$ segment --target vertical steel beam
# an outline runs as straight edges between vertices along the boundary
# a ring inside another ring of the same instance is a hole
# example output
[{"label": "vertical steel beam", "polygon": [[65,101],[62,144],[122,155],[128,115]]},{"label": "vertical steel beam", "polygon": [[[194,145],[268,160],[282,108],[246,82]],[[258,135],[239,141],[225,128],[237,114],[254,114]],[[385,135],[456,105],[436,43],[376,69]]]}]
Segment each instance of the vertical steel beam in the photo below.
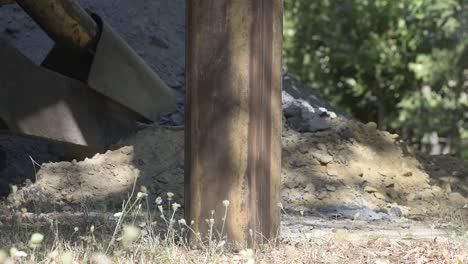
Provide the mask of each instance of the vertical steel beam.
[{"label": "vertical steel beam", "polygon": [[95,43],[99,30],[97,25],[90,15],[89,15],[73,0],[15,0],[51,38],[56,42],[60,44],[76,50],[92,48]]},{"label": "vertical steel beam", "polygon": [[187,221],[195,220],[194,229],[205,235],[209,225],[204,221],[211,218],[211,210],[215,210],[214,217],[216,230],[221,231],[224,212],[222,200],[229,200],[230,204],[224,228],[230,242],[234,242],[241,246],[250,246],[276,238],[279,233],[280,211],[278,207],[281,166],[281,86],[282,22],[283,0],[187,0],[187,23],[186,70],[187,99],[185,201]]}]

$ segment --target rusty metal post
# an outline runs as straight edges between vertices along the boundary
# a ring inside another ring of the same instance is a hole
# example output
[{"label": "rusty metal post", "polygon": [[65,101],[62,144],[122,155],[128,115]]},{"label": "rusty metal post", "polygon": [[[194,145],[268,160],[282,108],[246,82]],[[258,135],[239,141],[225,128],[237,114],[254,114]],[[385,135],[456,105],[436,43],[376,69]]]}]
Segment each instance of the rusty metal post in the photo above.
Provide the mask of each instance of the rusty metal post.
[{"label": "rusty metal post", "polygon": [[215,229],[221,232],[224,213],[223,200],[229,200],[230,203],[224,228],[229,241],[241,246],[252,246],[276,238],[279,233],[280,211],[278,207],[281,166],[281,118],[282,114],[281,97],[282,14],[283,0],[187,0],[187,28],[186,73],[187,97],[185,201],[186,221],[195,221],[194,228],[203,234],[207,233],[208,225],[204,220],[212,218],[211,210],[214,210]]},{"label": "rusty metal post", "polygon": [[54,41],[60,44],[76,50],[80,49],[85,50],[93,47],[99,30],[97,25],[90,15],[88,15],[74,0],[16,0],[16,1]]}]

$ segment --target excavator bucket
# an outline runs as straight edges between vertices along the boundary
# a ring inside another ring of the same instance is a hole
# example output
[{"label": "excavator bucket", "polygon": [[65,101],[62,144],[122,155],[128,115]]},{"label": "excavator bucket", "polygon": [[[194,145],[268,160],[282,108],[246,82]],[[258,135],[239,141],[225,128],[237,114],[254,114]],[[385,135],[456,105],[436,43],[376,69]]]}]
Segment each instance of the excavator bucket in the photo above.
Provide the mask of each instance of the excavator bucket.
[{"label": "excavator bucket", "polygon": [[113,143],[136,130],[137,121],[144,122],[156,121],[159,113],[169,110],[175,103],[175,98],[170,89],[158,76],[126,43],[112,28],[96,15],[91,16],[73,0],[15,0],[55,42],[55,45],[41,65],[37,66],[4,41],[0,42],[0,126],[13,132],[71,144],[89,150],[101,151],[106,149]]},{"label": "excavator bucket", "polygon": [[99,152],[105,149],[122,137],[135,131],[137,125],[132,115],[121,111],[122,107],[90,88],[85,84],[81,82],[36,65],[4,41],[0,41],[0,57],[2,61],[0,65],[0,118],[11,131],[56,141],[69,143]]},{"label": "excavator bucket", "polygon": [[[47,68],[87,83],[89,87],[106,96],[136,113],[149,120],[156,121],[159,113],[170,110],[175,104],[175,97],[171,90],[131,47],[107,24],[97,15],[91,16],[85,11],[73,0],[17,0],[17,2],[41,27],[57,44],[43,64]],[[76,60],[69,60],[71,55]],[[63,71],[64,66],[68,72]]]}]

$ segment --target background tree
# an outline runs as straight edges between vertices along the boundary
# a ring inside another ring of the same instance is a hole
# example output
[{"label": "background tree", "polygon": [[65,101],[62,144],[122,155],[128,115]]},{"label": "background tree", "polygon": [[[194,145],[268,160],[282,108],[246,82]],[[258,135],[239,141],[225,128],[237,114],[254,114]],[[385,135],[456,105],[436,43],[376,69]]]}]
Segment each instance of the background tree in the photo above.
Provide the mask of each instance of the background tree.
[{"label": "background tree", "polygon": [[[324,96],[334,104],[362,121],[377,121],[379,128],[393,130],[400,133],[404,138],[423,150],[435,153],[455,153],[468,157],[468,51],[466,46],[468,42],[467,21],[468,0],[326,0],[320,1],[298,0],[285,1],[285,69],[321,91]],[[443,146],[439,150],[431,146]]]}]

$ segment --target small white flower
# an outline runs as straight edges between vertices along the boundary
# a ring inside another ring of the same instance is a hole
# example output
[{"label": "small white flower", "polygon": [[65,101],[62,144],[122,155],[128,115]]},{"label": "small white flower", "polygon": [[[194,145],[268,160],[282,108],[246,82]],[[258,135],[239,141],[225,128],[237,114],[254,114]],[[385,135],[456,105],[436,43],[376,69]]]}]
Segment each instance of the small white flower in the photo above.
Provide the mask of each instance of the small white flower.
[{"label": "small white flower", "polygon": [[212,218],[209,219],[209,224],[212,225],[215,223],[215,220]]},{"label": "small white flower", "polygon": [[148,194],[143,192],[138,192],[137,195],[137,199],[143,199],[143,198],[148,196]]},{"label": "small white flower", "polygon": [[79,227],[74,227],[74,232],[78,232],[79,231]]},{"label": "small white flower", "polygon": [[167,194],[168,200],[172,200],[172,197],[175,195],[171,192],[167,192]]},{"label": "small white flower", "polygon": [[177,203],[173,203],[172,206],[173,211],[176,211],[180,206],[181,208],[181,205]]},{"label": "small white flower", "polygon": [[301,216],[304,216],[304,211],[302,209],[300,212]]},{"label": "small white flower", "polygon": [[91,262],[93,263],[106,264],[112,264],[113,262],[109,257],[102,253],[94,253],[91,258]]},{"label": "small white flower", "polygon": [[229,200],[223,200],[223,205],[226,207],[228,207],[230,203]]},{"label": "small white flower", "polygon": [[93,225],[91,225],[90,230],[91,233],[94,233],[95,230],[95,226]]},{"label": "small white flower", "polygon": [[180,219],[179,221],[178,219],[178,223],[182,225],[186,225],[186,223],[185,219]]},{"label": "small white flower", "polygon": [[162,205],[158,205],[158,210],[162,213],[163,213],[163,209]]},{"label": "small white flower", "polygon": [[16,251],[14,255],[14,256],[19,258],[23,257],[27,257],[28,256],[26,252],[22,251]]},{"label": "small white flower", "polygon": [[465,204],[463,207],[463,209],[467,209],[468,208],[468,204]]},{"label": "small white flower", "polygon": [[217,248],[224,246],[226,243],[227,242],[223,240],[219,242],[217,246]]},{"label": "small white flower", "polygon": [[123,231],[123,237],[122,242],[124,246],[125,247],[126,247],[133,243],[134,241],[138,239],[141,233],[141,231],[139,228],[129,225],[131,226],[124,226]]},{"label": "small white flower", "polygon": [[281,202],[278,202],[277,205],[280,209],[283,209],[283,206]]},{"label": "small white flower", "polygon": [[38,247],[39,247],[42,242],[45,236],[39,233],[33,233],[31,237],[28,244],[29,244],[29,247],[34,249]]},{"label": "small white flower", "polygon": [[118,212],[113,215],[115,218],[120,218],[123,214],[123,212]]},{"label": "small white flower", "polygon": [[158,196],[155,201],[156,204],[159,205],[162,203],[162,198],[159,196]]}]

